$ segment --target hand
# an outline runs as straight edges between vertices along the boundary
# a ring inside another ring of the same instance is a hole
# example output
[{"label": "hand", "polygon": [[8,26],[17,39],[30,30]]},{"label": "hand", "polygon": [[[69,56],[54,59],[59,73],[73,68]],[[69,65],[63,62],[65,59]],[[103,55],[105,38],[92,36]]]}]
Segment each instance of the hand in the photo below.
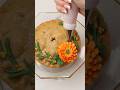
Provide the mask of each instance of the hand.
[{"label": "hand", "polygon": [[79,12],[84,15],[85,15],[85,0],[73,0],[79,9]]},{"label": "hand", "polygon": [[[72,1],[70,0],[55,0],[57,10],[60,12],[65,13],[67,13],[67,9],[68,10],[71,8],[70,5]],[[79,9],[79,12],[84,15],[85,15],[85,0],[73,0]]]}]

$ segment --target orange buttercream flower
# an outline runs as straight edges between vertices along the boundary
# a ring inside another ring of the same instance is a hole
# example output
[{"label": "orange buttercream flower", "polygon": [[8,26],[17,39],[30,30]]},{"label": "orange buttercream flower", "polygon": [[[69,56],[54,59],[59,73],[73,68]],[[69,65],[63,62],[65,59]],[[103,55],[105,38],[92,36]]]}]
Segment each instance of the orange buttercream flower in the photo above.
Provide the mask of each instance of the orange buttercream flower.
[{"label": "orange buttercream flower", "polygon": [[77,59],[77,52],[78,52],[76,47],[74,43],[72,42],[67,42],[63,43],[59,46],[57,51],[58,51],[59,56],[61,59],[62,60],[64,61],[62,62],[69,63]]}]

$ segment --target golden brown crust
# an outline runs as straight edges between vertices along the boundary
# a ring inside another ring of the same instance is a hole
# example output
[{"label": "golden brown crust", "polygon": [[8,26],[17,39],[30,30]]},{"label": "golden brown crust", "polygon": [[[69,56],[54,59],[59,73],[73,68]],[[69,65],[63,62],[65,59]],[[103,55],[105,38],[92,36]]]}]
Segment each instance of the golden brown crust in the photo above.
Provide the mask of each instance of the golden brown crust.
[{"label": "golden brown crust", "polygon": [[[35,41],[38,41],[43,52],[43,53],[48,52],[53,56],[56,54],[57,54],[57,49],[60,44],[64,42],[67,42],[68,40],[68,35],[67,31],[62,27],[64,26],[59,25],[61,22],[61,20],[49,20],[51,21],[47,21],[41,24],[36,28],[35,37]],[[56,63],[53,65],[51,65],[49,61],[50,61],[49,59],[39,60],[38,59],[36,56],[36,60],[40,63],[50,68],[57,68],[62,67]]]},{"label": "golden brown crust", "polygon": [[57,53],[57,51],[56,53],[57,49],[58,45],[59,45],[64,42],[68,41],[68,35],[66,31],[63,27],[59,25],[60,21],[61,20],[50,20],[52,21],[48,21],[39,25],[36,30],[35,35],[35,40],[37,40],[40,44],[42,50],[46,49],[44,50],[48,51],[53,55]]},{"label": "golden brown crust", "polygon": [[[51,64],[50,63],[50,62],[54,56],[54,55],[58,54],[57,51],[59,45],[65,42],[68,42],[69,40],[69,38],[67,30],[65,30],[62,24],[62,21],[60,20],[49,20],[51,21],[47,21],[41,24],[36,28],[35,37],[35,41],[39,42],[40,46],[41,50],[42,48],[42,53],[45,54],[45,52],[48,52],[52,55],[51,56],[48,60],[48,57],[47,59],[45,58],[41,60],[39,60],[39,58],[37,56],[37,49],[35,53],[36,57],[35,56],[36,60],[34,60],[38,63],[42,63],[41,64],[50,68],[59,68],[64,66],[68,64],[64,63],[63,65],[59,65],[56,61],[53,65]],[[77,35],[74,36],[79,37],[77,33],[78,32],[75,32],[73,33]],[[80,43],[80,38],[76,38],[78,42],[79,41],[78,43]]]}]

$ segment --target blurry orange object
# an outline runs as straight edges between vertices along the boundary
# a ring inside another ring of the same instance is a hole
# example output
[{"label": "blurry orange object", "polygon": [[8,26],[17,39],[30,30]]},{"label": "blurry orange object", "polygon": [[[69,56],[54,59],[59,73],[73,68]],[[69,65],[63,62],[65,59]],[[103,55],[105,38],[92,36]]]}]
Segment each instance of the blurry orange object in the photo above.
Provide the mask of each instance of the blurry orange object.
[{"label": "blurry orange object", "polygon": [[76,47],[74,43],[72,42],[65,42],[63,43],[59,46],[57,51],[58,51],[59,56],[63,62],[68,63],[69,63],[77,59],[77,52],[78,52]]}]

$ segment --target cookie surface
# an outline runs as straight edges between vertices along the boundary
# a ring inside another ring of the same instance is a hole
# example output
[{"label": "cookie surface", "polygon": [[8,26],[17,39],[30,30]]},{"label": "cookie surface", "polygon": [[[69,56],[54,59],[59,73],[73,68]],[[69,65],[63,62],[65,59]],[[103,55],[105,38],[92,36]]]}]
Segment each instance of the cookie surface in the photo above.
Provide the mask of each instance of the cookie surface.
[{"label": "cookie surface", "polygon": [[60,24],[61,21],[59,20],[50,20],[52,21],[48,21],[39,25],[36,30],[35,35],[35,40],[37,40],[40,44],[42,50],[44,50],[44,49],[49,52],[50,52],[51,55],[53,55],[57,53],[57,49],[60,44],[64,42],[67,42],[68,40],[68,33],[67,32]]}]

